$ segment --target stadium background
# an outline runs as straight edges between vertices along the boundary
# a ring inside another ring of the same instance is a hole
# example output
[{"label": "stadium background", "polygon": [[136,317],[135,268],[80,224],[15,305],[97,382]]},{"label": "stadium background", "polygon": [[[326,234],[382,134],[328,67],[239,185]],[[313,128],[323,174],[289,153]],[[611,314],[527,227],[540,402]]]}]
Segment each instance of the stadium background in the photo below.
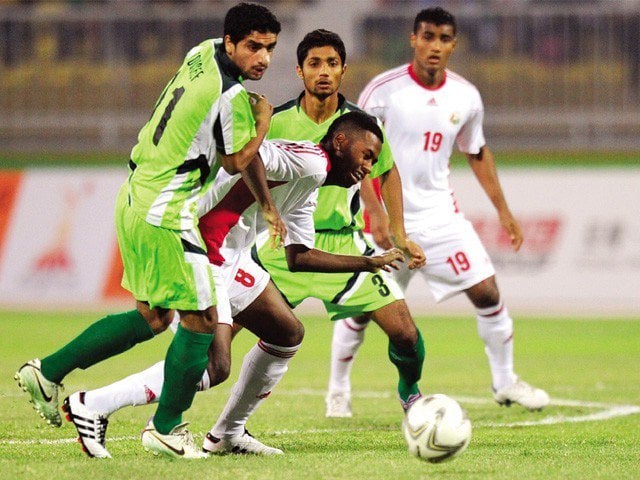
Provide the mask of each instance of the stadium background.
[{"label": "stadium background", "polygon": [[[521,254],[511,254],[489,205],[462,162],[455,162],[454,185],[464,211],[475,223],[498,268],[498,279],[511,308],[547,313],[640,315],[640,187],[640,2],[636,0],[578,1],[487,0],[438,2],[458,16],[459,44],[450,67],[478,85],[486,105],[486,138],[497,153],[502,181],[514,212],[522,220],[528,240]],[[118,287],[118,257],[111,226],[113,196],[124,175],[127,156],[156,99],[189,48],[204,39],[221,35],[223,14],[236,2],[200,0],[166,1],[39,1],[1,0],[0,9],[0,193],[0,306],[11,308],[97,308],[128,301]],[[408,36],[416,11],[435,2],[376,0],[265,1],[284,24],[272,65],[261,83],[247,82],[247,88],[265,93],[275,105],[299,93],[300,81],[294,74],[295,46],[305,33],[319,27],[339,32],[347,46],[348,72],[341,91],[352,101],[375,74],[410,59]],[[408,295],[411,306],[429,312],[432,308],[420,282],[414,282]],[[463,297],[438,307],[447,311],[468,309]]]}]

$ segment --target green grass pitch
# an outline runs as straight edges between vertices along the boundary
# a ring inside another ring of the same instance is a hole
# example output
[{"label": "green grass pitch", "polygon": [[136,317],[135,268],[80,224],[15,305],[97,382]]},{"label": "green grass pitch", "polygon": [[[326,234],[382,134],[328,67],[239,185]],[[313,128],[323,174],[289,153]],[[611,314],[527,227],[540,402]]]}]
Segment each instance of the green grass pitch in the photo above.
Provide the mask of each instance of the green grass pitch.
[{"label": "green grass pitch", "polygon": [[[640,479],[640,318],[516,318],[516,368],[525,380],[549,390],[553,405],[541,412],[528,412],[518,406],[500,407],[491,401],[488,367],[473,317],[416,318],[428,346],[421,387],[424,393],[446,393],[458,399],[469,414],[473,425],[473,438],[467,451],[449,463],[433,465],[408,456],[400,429],[402,413],[395,395],[396,372],[387,359],[385,337],[377,327],[370,328],[353,370],[353,419],[325,419],[323,394],[327,383],[331,324],[324,317],[303,317],[307,333],[302,349],[292,361],[287,375],[247,425],[256,437],[285,451],[286,455],[275,458],[239,456],[215,457],[200,461],[172,461],[144,452],[138,436],[153,408],[149,406],[125,409],[112,416],[107,434],[112,460],[91,460],[82,453],[73,426],[66,421],[60,429],[49,427],[37,416],[12,378],[17,368],[28,359],[51,353],[100,316],[86,313],[1,312],[0,323],[0,469],[5,479],[175,479],[180,478],[279,479],[514,479]],[[162,358],[172,334],[168,333],[86,371],[77,370],[67,377],[62,397],[77,390],[98,387],[148,366]],[[220,386],[197,395],[192,407],[185,415],[198,444],[214,422],[237,375],[241,359],[256,339],[245,331],[234,341],[232,378]]]}]

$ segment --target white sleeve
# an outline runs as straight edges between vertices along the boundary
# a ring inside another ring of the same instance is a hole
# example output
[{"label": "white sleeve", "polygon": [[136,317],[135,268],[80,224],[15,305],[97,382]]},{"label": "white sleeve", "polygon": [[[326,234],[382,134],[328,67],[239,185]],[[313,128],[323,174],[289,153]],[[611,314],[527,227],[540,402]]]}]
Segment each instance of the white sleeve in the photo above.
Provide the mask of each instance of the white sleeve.
[{"label": "white sleeve", "polygon": [[483,131],[483,126],[484,110],[481,97],[477,89],[473,88],[469,113],[469,117],[461,129],[456,139],[460,151],[464,153],[475,154],[480,152],[480,150],[486,143]]},{"label": "white sleeve", "polygon": [[283,219],[287,226],[287,237],[285,241],[285,246],[293,244],[301,244],[309,248],[314,248],[315,242],[315,230],[313,216],[317,203],[318,191],[316,188],[309,196],[298,208],[293,209],[286,214]]}]

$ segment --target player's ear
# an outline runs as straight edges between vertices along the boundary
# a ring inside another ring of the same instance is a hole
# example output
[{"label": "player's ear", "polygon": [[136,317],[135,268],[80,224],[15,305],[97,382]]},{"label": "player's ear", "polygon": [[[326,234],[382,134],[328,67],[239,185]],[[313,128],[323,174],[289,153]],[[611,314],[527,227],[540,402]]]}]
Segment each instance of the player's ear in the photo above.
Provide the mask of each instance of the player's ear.
[{"label": "player's ear", "polygon": [[304,79],[303,71],[299,65],[296,65],[295,70],[296,68],[296,73],[300,79]]},{"label": "player's ear", "polygon": [[410,35],[410,45],[412,49],[415,49],[416,45],[416,42],[417,38],[416,34],[412,32]]},{"label": "player's ear", "polygon": [[225,51],[228,55],[232,55],[235,49],[235,46],[231,40],[230,35],[225,35],[223,41],[224,43]]},{"label": "player's ear", "polygon": [[344,132],[338,132],[334,135],[333,139],[333,143],[334,149],[337,152],[341,152],[341,150],[345,145],[348,141],[346,136]]}]

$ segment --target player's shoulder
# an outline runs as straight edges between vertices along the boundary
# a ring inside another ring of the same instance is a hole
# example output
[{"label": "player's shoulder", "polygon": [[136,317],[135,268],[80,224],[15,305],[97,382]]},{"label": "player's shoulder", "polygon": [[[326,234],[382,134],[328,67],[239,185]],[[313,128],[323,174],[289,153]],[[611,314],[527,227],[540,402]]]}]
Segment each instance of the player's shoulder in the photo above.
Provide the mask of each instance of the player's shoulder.
[{"label": "player's shoulder", "polygon": [[290,113],[294,113],[293,111],[297,108],[298,104],[298,100],[295,98],[274,107],[272,117],[279,115]]},{"label": "player's shoulder", "polygon": [[401,84],[409,79],[409,64],[405,64],[383,72],[375,76],[364,88],[359,97],[358,104],[366,107],[372,98],[383,98],[387,95],[397,90]]},{"label": "player's shoulder", "polygon": [[325,151],[318,145],[310,141],[291,141],[284,139],[274,139],[263,142],[260,148],[267,172],[281,180],[291,180],[320,175],[326,175],[328,164],[328,159]]},{"label": "player's shoulder", "polygon": [[475,85],[467,79],[461,75],[451,70],[446,69],[447,81],[449,87],[474,93],[479,95],[479,91]]},{"label": "player's shoulder", "polygon": [[385,71],[377,75],[369,82],[365,88],[375,90],[395,83],[409,77],[409,65],[408,63]]}]

